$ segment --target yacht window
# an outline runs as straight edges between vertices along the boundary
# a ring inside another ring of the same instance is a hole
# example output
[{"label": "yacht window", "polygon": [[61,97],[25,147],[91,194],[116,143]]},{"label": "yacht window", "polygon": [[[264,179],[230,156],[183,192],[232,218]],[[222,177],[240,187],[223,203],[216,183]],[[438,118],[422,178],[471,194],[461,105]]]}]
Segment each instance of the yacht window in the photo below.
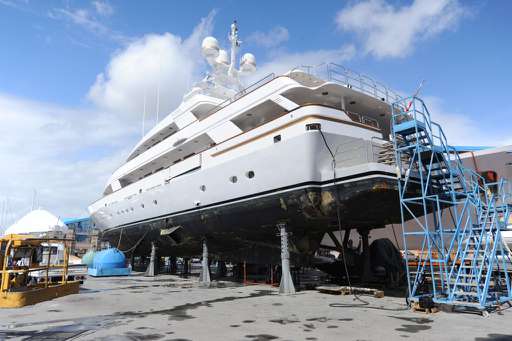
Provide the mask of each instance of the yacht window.
[{"label": "yacht window", "polygon": [[246,173],[247,178],[251,179],[254,178],[255,174],[254,171],[251,170]]},{"label": "yacht window", "polygon": [[157,204],[157,200],[153,200],[153,202],[156,206]]},{"label": "yacht window", "polygon": [[204,192],[206,191],[206,186],[205,185],[201,185],[200,188],[201,191]]},{"label": "yacht window", "polygon": [[275,135],[273,139],[274,143],[280,142],[281,140],[281,135]]},{"label": "yacht window", "polygon": [[230,182],[235,183],[236,183],[238,179],[237,178],[236,176],[231,176],[229,179]]},{"label": "yacht window", "polygon": [[141,208],[144,208],[144,204],[141,204]]}]

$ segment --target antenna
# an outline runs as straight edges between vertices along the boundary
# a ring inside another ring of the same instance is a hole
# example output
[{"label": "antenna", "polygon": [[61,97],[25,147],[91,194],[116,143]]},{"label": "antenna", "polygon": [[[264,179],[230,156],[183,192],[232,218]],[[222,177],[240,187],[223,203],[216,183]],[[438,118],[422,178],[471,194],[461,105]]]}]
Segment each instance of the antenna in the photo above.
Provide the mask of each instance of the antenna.
[{"label": "antenna", "polygon": [[413,97],[417,97],[419,94],[425,82],[424,78],[420,83],[413,96]]},{"label": "antenna", "polygon": [[142,137],[144,137],[145,131],[145,126],[146,108],[146,86],[144,89],[143,106],[142,126]]},{"label": "antenna", "polygon": [[5,209],[6,203],[5,199],[2,201],[2,205],[0,213],[0,227],[1,229],[4,225],[5,221]]},{"label": "antenna", "polygon": [[407,106],[405,111],[407,112],[409,111],[412,104],[414,100],[419,94],[425,82],[425,80],[422,80],[416,90],[414,94],[413,95],[411,100]]},{"label": "antenna", "polygon": [[159,121],[159,114],[160,96],[160,92],[161,74],[161,70],[162,66],[161,63],[161,59],[160,57],[159,70],[157,85],[157,98],[156,119],[156,123],[160,122]]},{"label": "antenna", "polygon": [[238,31],[237,22],[235,19],[231,25],[231,29],[229,37],[229,39],[231,43],[231,52],[230,65],[228,70],[228,74],[231,76],[235,76],[235,63],[237,50],[240,45],[241,41],[238,40]]},{"label": "antenna", "polygon": [[37,192],[36,189],[33,189],[32,205],[31,210],[32,212],[35,209],[36,203]]},{"label": "antenna", "polygon": [[160,81],[158,81],[157,87],[156,108],[156,123],[158,123],[159,117],[159,109],[160,99],[159,101],[160,95]]}]

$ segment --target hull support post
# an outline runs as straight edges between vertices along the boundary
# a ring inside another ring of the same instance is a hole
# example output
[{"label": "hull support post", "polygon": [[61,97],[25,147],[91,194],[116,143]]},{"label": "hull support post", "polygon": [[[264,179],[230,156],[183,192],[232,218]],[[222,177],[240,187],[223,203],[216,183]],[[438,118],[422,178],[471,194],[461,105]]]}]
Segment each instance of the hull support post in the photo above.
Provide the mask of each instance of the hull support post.
[{"label": "hull support post", "polygon": [[208,256],[208,251],[207,242],[205,238],[202,243],[203,251],[202,264],[202,268],[200,278],[199,280],[201,284],[208,285],[210,285],[211,282],[210,277],[209,267]]},{"label": "hull support post", "polygon": [[288,233],[286,230],[286,223],[279,223],[277,226],[279,230],[281,239],[281,263],[282,273],[279,291],[280,294],[287,294],[285,295],[295,294],[295,290],[290,270],[290,259],[288,244]]},{"label": "hull support post", "polygon": [[153,277],[157,275],[156,262],[156,247],[154,242],[152,242],[151,247],[150,263],[149,264],[146,271],[146,276]]}]

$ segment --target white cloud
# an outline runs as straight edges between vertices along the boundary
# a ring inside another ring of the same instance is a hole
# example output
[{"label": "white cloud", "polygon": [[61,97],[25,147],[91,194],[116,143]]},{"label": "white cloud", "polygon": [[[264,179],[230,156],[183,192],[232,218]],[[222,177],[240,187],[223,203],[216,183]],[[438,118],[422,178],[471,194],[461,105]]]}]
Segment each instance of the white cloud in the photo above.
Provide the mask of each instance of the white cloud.
[{"label": "white cloud", "polygon": [[139,117],[143,110],[144,100],[144,94],[146,94],[147,112],[156,114],[156,100],[157,89],[160,89],[159,111],[161,117],[179,104],[184,93],[189,90],[193,80],[201,67],[200,46],[202,38],[211,32],[213,20],[215,13],[213,12],[196,27],[191,35],[186,40],[169,33],[158,35],[154,34],[148,35],[133,42],[124,49],[115,54],[111,60],[105,72],[98,75],[94,84],[89,90],[88,98],[98,106],[105,109]]},{"label": "white cloud", "polygon": [[289,34],[288,30],[284,27],[280,26],[276,26],[267,32],[260,32],[258,31],[251,34],[245,39],[247,42],[256,44],[256,45],[267,48],[270,48],[278,46],[285,42],[289,40]]},{"label": "white cloud", "polygon": [[2,120],[0,127],[0,152],[2,164],[0,168],[0,178],[7,180],[0,182],[0,205],[8,199],[11,214],[4,223],[13,223],[12,219],[17,218],[30,209],[33,190],[37,191],[40,205],[63,217],[85,215],[87,204],[98,198],[108,177],[126,154],[126,148],[135,142],[139,132],[131,123],[127,124],[122,117],[97,111],[68,108],[39,102],[33,102],[0,93],[0,113]]},{"label": "white cloud", "polygon": [[[201,38],[210,31],[215,13],[213,12],[197,26],[189,37],[185,39],[169,34],[147,36],[135,41],[113,56],[105,74],[99,75],[97,81],[90,89],[89,96],[96,105],[88,109],[67,107],[41,102],[36,102],[0,93],[0,137],[0,177],[6,181],[0,182],[0,224],[0,230],[30,210],[34,189],[38,194],[38,203],[58,216],[67,217],[87,215],[87,205],[99,198],[110,175],[123,161],[129,151],[140,138],[140,113],[142,109],[143,90],[153,91],[160,72],[162,113],[183,96],[187,82],[193,78],[196,72],[192,60],[199,60]],[[89,14],[75,12],[76,20],[87,20]],[[8,199],[7,221],[3,212]]]},{"label": "white cloud", "polygon": [[108,2],[99,0],[97,1],[93,1],[92,3],[96,11],[99,15],[105,16],[109,16],[113,14],[114,10],[113,8]]},{"label": "white cloud", "polygon": [[414,0],[411,4],[398,7],[393,6],[382,0],[366,0],[347,7],[337,13],[336,22],[339,29],[356,33],[362,41],[365,52],[380,58],[387,57],[404,57],[412,53],[417,43],[455,27],[458,22],[469,11],[456,0]]},{"label": "white cloud", "polygon": [[508,127],[488,127],[481,121],[477,120],[466,114],[448,109],[441,98],[433,96],[425,96],[424,100],[432,117],[432,120],[441,125],[444,132],[450,145],[467,146],[502,146],[512,144],[512,139],[510,139],[510,132]]},{"label": "white cloud", "polygon": [[82,28],[100,37],[104,37],[120,43],[128,43],[131,39],[118,32],[116,32],[96,18],[90,10],[82,8],[56,8],[48,11],[48,17],[55,20],[62,20],[66,22],[69,22]]}]

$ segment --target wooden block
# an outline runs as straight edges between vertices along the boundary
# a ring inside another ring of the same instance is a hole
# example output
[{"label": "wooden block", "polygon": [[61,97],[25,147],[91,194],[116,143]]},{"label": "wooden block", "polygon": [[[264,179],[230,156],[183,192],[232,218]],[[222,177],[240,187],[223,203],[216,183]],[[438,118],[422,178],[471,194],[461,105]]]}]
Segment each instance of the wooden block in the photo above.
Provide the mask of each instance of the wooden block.
[{"label": "wooden block", "polygon": [[383,298],[384,296],[384,291],[380,290],[376,290],[374,294],[374,297],[379,298]]}]

